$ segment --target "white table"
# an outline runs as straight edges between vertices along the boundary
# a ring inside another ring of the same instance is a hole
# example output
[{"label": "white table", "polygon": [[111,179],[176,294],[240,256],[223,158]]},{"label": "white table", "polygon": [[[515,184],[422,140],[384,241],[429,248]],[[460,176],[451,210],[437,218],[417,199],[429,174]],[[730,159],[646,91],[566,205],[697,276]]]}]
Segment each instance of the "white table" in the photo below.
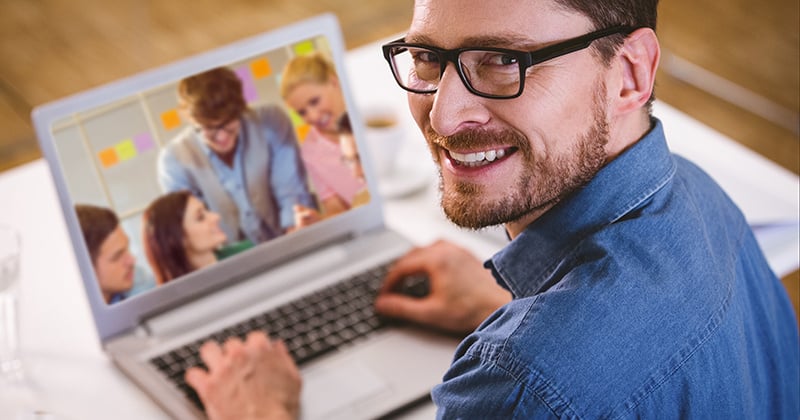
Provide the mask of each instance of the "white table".
[{"label": "white table", "polygon": [[[21,343],[29,358],[31,373],[39,388],[40,407],[53,410],[67,419],[163,419],[167,416],[135,386],[116,370],[102,352],[96,336],[75,260],[70,246],[50,175],[45,162],[39,160],[0,174],[0,223],[15,226],[23,236],[21,296]],[[742,147],[665,104],[657,103],[655,114],[662,119],[673,149],[701,165],[723,186],[741,207],[752,224],[774,270],[781,276],[796,270],[800,264],[800,181],[798,177]],[[438,207],[435,179],[432,174],[428,186],[412,195],[387,201],[385,207],[388,224],[421,245],[442,237],[458,241],[483,259],[502,246],[505,238],[497,229],[477,234],[456,228],[447,222]],[[410,141],[403,145],[401,157],[415,156],[418,170],[434,171],[420,134],[416,131],[405,108],[405,95],[394,83],[379,52],[378,43],[352,51],[347,62],[352,80],[359,81],[354,88],[357,103],[364,105],[379,102],[392,104],[405,115]],[[432,414],[430,407],[424,407],[412,416],[423,418]]]}]

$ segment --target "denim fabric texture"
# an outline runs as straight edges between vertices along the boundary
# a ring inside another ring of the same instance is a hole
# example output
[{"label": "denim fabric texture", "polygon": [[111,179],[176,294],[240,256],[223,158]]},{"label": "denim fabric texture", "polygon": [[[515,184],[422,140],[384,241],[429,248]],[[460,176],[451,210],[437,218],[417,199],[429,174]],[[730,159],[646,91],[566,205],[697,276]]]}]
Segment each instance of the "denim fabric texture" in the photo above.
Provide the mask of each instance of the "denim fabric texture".
[{"label": "denim fabric texture", "polygon": [[513,293],[514,300],[497,311],[461,343],[452,365],[432,394],[440,418],[523,419],[546,418],[602,418],[797,419],[800,414],[800,356],[797,321],[783,286],[770,269],[743,215],[713,180],[695,165],[669,152],[660,121],[654,120],[651,132],[600,171],[594,179],[546,213],[485,264],[501,285]]}]

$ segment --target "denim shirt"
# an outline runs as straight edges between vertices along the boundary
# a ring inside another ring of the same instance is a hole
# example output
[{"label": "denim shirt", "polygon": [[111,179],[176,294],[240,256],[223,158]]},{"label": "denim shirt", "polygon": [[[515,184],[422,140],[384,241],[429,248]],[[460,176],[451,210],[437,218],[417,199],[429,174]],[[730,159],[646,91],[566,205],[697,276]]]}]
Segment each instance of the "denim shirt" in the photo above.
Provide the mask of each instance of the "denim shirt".
[{"label": "denim shirt", "polygon": [[799,418],[800,360],[797,322],[784,288],[770,269],[743,215],[713,180],[693,164],[669,153],[660,122],[654,119],[651,132],[601,170],[586,186],[560,202],[486,263],[501,286],[513,293],[514,300],[494,313],[458,347],[452,366],[432,394],[440,418],[520,419],[543,418]]}]

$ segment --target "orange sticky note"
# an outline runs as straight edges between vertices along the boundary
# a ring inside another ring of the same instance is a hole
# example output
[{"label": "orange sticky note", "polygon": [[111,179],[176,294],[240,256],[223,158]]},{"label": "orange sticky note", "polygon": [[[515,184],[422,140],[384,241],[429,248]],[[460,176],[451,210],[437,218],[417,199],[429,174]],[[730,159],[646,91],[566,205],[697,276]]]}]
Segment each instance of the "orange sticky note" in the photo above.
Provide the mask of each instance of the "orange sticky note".
[{"label": "orange sticky note", "polygon": [[166,130],[170,130],[179,127],[181,124],[181,120],[177,110],[175,109],[171,109],[161,114],[161,120],[163,125]]},{"label": "orange sticky note", "polygon": [[250,66],[252,74],[255,79],[258,79],[270,76],[272,72],[271,66],[269,61],[265,58],[260,58],[250,63]]},{"label": "orange sticky note", "polygon": [[302,144],[310,129],[310,125],[306,124],[297,127],[296,129],[299,143],[301,143]]},{"label": "orange sticky note", "polygon": [[97,154],[101,164],[105,168],[109,168],[115,165],[119,162],[119,158],[116,151],[113,147],[101,151]]}]

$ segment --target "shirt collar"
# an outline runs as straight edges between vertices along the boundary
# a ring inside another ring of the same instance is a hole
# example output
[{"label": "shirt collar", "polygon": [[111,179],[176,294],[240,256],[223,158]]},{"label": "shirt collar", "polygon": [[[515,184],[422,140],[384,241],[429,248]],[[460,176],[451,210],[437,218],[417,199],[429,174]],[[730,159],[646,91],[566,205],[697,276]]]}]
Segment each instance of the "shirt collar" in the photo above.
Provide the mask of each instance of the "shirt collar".
[{"label": "shirt collar", "polygon": [[671,180],[675,172],[675,165],[666,143],[661,122],[653,117],[653,125],[649,133],[601,169],[587,185],[568,196],[530,225],[515,239],[484,264],[490,269],[501,286],[507,288],[515,297],[532,295],[541,291],[546,285],[549,275],[582,238],[619,219],[633,210],[642,206],[654,194]]},{"label": "shirt collar", "polygon": [[120,302],[127,298],[127,293],[122,292],[124,293],[117,293],[112,295],[109,301],[109,305],[112,304]]}]

